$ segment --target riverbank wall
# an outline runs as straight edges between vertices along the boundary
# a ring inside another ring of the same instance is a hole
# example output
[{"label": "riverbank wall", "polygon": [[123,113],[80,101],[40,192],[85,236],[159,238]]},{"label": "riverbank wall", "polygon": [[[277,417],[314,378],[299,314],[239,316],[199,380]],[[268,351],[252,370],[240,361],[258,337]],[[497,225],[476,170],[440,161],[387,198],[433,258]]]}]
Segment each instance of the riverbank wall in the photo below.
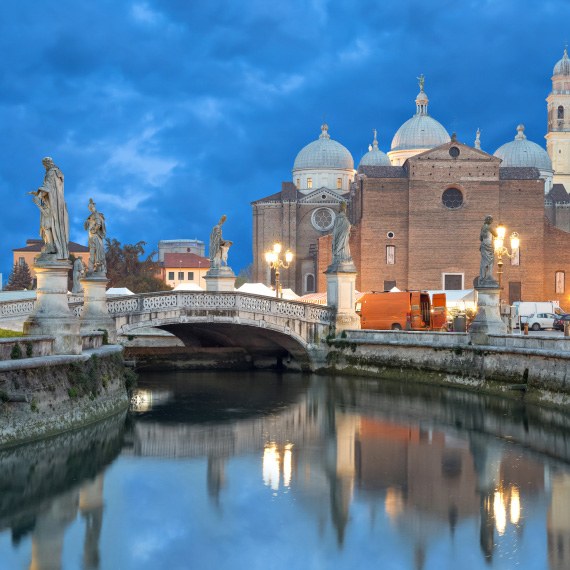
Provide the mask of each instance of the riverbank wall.
[{"label": "riverbank wall", "polygon": [[570,338],[562,337],[551,338],[510,335],[489,335],[489,345],[473,345],[467,333],[436,333],[397,331],[381,331],[362,330],[358,331],[345,331],[342,336],[327,341],[328,347],[325,358],[317,367],[319,371],[349,375],[364,376],[456,386],[487,393],[500,393],[536,403],[570,408]]},{"label": "riverbank wall", "polygon": [[35,351],[45,348],[46,338],[27,339],[9,339],[13,343],[19,341],[24,347],[17,350],[11,349],[12,359],[0,361],[0,446],[13,445],[60,433],[87,425],[110,416],[128,407],[128,393],[133,373],[124,367],[121,345],[103,345],[92,335],[85,337],[83,353],[78,355],[34,355]]}]

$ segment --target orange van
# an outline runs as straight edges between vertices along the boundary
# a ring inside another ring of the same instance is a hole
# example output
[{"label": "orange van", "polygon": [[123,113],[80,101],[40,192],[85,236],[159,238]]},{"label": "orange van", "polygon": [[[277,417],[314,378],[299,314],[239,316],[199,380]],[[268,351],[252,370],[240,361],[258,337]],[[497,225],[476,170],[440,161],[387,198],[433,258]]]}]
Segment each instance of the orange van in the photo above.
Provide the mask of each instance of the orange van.
[{"label": "orange van", "polygon": [[405,292],[378,292],[366,293],[360,298],[356,309],[361,318],[361,327],[365,329],[386,330],[444,330],[446,325],[446,293],[436,293],[431,300],[428,292],[416,291],[407,291]]}]

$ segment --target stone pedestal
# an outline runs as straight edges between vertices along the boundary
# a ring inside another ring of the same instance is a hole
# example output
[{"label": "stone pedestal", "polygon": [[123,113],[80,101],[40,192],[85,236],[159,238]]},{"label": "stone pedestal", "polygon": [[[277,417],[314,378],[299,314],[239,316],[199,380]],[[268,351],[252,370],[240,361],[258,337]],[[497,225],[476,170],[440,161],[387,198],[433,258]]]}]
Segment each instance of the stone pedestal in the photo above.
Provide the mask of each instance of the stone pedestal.
[{"label": "stone pedestal", "polygon": [[493,334],[506,334],[507,328],[505,324],[501,318],[499,304],[500,289],[497,287],[475,287],[478,294],[478,310],[475,318],[471,324],[469,332],[473,344],[484,345],[488,344],[488,335]]},{"label": "stone pedestal", "polygon": [[335,334],[338,334],[344,330],[361,328],[360,322],[360,318],[355,311],[355,282],[357,273],[356,268],[353,263],[344,263],[329,266],[326,272],[327,286],[327,305],[336,309],[335,322]]},{"label": "stone pedestal", "polygon": [[28,335],[49,335],[55,337],[54,354],[79,354],[83,351],[80,333],[79,320],[69,308],[67,292],[68,276],[72,264],[66,260],[55,260],[37,259],[34,265],[34,270],[37,277],[37,297],[34,311],[24,323],[24,333]]},{"label": "stone pedestal", "polygon": [[204,277],[206,281],[206,291],[217,292],[233,292],[235,283],[236,277],[230,267],[225,266],[220,268],[211,268]]},{"label": "stone pedestal", "polygon": [[84,290],[84,303],[80,321],[80,329],[82,333],[97,331],[107,331],[109,344],[116,344],[117,340],[117,336],[115,322],[109,314],[107,309],[106,288],[108,281],[105,276],[92,275],[80,280],[82,286]]}]

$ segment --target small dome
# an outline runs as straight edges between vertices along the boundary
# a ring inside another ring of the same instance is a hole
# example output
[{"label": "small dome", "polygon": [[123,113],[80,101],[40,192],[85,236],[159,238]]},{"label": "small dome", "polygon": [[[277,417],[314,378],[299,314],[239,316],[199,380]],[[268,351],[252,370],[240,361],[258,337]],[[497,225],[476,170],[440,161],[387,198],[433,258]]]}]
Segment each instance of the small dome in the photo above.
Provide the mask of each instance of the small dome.
[{"label": "small dome", "polygon": [[502,160],[501,167],[534,167],[540,170],[552,170],[552,164],[547,151],[534,142],[528,140],[524,134],[524,125],[520,124],[517,128],[517,134],[514,140],[503,145],[496,150],[494,155]]},{"label": "small dome", "polygon": [[321,128],[322,132],[318,139],[305,146],[298,154],[294,162],[293,170],[302,169],[339,169],[346,170],[354,169],[354,163],[353,158],[349,151],[343,145],[336,141],[331,139],[328,133],[328,125],[323,124]]},{"label": "small dome", "polygon": [[450,141],[449,135],[444,127],[437,121],[428,115],[428,106],[429,100],[424,90],[424,78],[422,74],[419,79],[420,81],[420,92],[416,98],[416,114],[399,128],[392,141],[391,147],[391,151],[421,149],[430,149],[446,143]]},{"label": "small dome", "polygon": [[568,57],[567,49],[565,47],[563,57],[558,61],[554,67],[553,72],[554,76],[558,75],[562,75],[569,76],[570,74],[570,60]]},{"label": "small dome", "polygon": [[374,128],[374,135],[373,144],[369,146],[369,151],[364,155],[360,161],[359,166],[390,166],[391,164],[390,160],[387,155],[378,148],[377,132]]}]

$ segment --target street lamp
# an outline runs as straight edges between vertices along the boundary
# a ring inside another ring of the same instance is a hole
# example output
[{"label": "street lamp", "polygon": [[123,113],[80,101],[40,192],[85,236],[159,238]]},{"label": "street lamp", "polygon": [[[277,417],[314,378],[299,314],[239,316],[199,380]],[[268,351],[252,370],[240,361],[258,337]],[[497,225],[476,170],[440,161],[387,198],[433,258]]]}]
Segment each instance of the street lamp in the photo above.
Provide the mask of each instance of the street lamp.
[{"label": "street lamp", "polygon": [[510,259],[516,257],[520,245],[520,241],[518,233],[514,232],[510,234],[511,254],[504,245],[506,229],[500,222],[496,230],[497,234],[494,240],[494,245],[495,253],[497,256],[498,276],[499,290],[499,302],[501,300],[503,265],[503,256],[506,256]]},{"label": "street lamp", "polygon": [[293,259],[293,254],[289,249],[285,253],[285,261],[281,260],[282,245],[279,243],[275,243],[272,250],[265,252],[265,259],[271,269],[275,269],[275,283],[276,297],[279,298],[281,288],[279,279],[280,273],[280,268],[288,269]]}]

